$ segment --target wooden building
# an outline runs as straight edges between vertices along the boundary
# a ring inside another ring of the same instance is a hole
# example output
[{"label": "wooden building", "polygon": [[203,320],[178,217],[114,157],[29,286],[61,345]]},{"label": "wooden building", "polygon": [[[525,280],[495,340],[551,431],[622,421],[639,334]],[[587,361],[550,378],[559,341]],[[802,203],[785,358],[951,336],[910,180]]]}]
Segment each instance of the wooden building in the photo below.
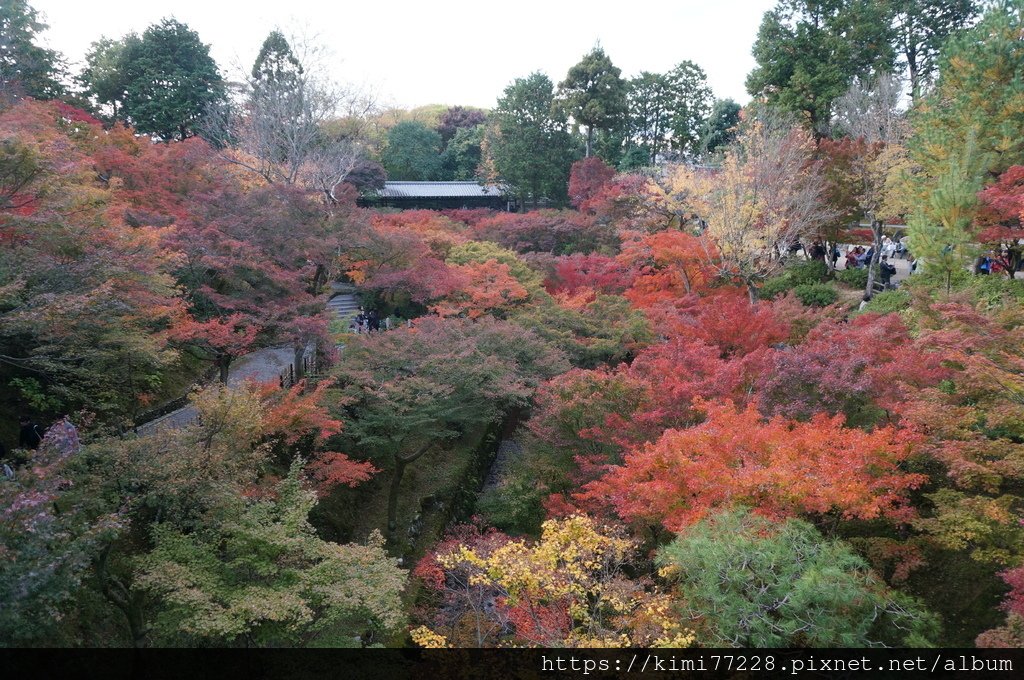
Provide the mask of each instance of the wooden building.
[{"label": "wooden building", "polygon": [[387,181],[383,188],[360,198],[358,204],[362,207],[379,207],[405,209],[432,209],[436,210],[485,208],[513,212],[517,209],[515,198],[507,194],[503,187],[493,184],[482,184],[472,181],[427,182],[419,181]]}]

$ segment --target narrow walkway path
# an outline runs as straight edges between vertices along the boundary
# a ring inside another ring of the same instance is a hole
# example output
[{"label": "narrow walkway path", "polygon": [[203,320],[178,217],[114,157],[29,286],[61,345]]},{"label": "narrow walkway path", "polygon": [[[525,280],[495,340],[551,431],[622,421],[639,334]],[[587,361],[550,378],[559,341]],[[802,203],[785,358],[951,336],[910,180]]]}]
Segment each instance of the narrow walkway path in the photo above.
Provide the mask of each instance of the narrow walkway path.
[{"label": "narrow walkway path", "polygon": [[[229,373],[228,386],[238,386],[249,380],[260,382],[276,382],[282,372],[286,373],[294,358],[293,349],[289,346],[259,350],[241,357],[233,363]],[[139,435],[149,435],[161,429],[182,427],[192,422],[197,416],[195,408],[191,404],[139,426],[136,430]]]},{"label": "narrow walkway path", "polygon": [[[294,359],[293,349],[289,346],[259,350],[243,356],[233,362],[228,379],[228,386],[238,386],[249,380],[260,382],[276,382],[283,373],[287,373]],[[334,294],[326,305],[332,314],[346,326],[358,312],[359,304],[351,285],[333,283],[331,287]],[[162,429],[183,427],[195,420],[197,414],[195,408],[191,404],[139,426],[135,431],[140,435],[149,435]]]},{"label": "narrow walkway path", "polygon": [[[331,286],[334,293],[326,305],[336,320],[340,321],[343,329],[347,330],[359,311],[359,303],[354,293],[356,288],[348,284],[333,282]],[[343,350],[344,344],[339,342],[335,345],[338,351]]]},{"label": "narrow walkway path", "polygon": [[523,454],[523,449],[517,441],[512,439],[503,439],[500,443],[495,459],[488,473],[484,483],[478,495],[483,495],[496,489],[507,479],[513,459]]},{"label": "narrow walkway path", "polygon": [[[890,258],[889,262],[896,268],[896,272],[892,277],[891,282],[898,283],[906,279],[910,274],[910,263],[908,259]],[[845,258],[845,251],[836,264],[836,271],[841,271],[846,269]],[[876,270],[876,281],[878,277]]]}]

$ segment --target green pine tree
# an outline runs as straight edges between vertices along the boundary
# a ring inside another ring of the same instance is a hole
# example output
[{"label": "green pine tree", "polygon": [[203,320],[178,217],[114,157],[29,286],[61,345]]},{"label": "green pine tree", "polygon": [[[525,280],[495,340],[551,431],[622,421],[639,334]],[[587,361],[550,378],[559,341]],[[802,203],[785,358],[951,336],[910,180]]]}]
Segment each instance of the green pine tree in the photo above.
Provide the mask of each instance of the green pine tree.
[{"label": "green pine tree", "polygon": [[909,245],[912,253],[921,261],[924,271],[942,279],[948,295],[957,272],[963,272],[976,254],[977,247],[974,242],[971,226],[974,213],[978,201],[977,194],[981,188],[985,162],[976,149],[976,135],[971,132],[960,154],[949,156],[945,169],[932,183],[925,202],[918,207],[908,224]]}]

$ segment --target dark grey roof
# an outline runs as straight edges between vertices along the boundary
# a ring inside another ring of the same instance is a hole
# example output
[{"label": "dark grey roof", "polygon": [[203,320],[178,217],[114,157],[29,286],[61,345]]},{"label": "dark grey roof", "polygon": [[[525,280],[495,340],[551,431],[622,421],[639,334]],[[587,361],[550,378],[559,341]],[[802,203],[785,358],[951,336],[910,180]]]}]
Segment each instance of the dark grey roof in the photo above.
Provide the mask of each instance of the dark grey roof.
[{"label": "dark grey roof", "polygon": [[472,181],[431,182],[399,181],[387,181],[383,189],[377,191],[377,196],[381,198],[454,198],[487,197],[499,197],[504,195],[502,187],[492,184],[483,185]]}]

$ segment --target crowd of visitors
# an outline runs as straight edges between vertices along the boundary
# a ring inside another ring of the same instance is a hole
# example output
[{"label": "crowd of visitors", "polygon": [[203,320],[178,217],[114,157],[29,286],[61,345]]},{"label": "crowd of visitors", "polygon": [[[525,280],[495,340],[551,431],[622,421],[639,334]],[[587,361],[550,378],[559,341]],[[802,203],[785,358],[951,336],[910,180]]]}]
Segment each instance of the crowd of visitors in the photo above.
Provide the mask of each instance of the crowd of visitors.
[{"label": "crowd of visitors", "polygon": [[382,319],[376,309],[366,311],[361,306],[358,313],[353,319],[349,327],[349,331],[356,334],[363,334],[385,330],[391,330],[393,323],[391,316]]}]

